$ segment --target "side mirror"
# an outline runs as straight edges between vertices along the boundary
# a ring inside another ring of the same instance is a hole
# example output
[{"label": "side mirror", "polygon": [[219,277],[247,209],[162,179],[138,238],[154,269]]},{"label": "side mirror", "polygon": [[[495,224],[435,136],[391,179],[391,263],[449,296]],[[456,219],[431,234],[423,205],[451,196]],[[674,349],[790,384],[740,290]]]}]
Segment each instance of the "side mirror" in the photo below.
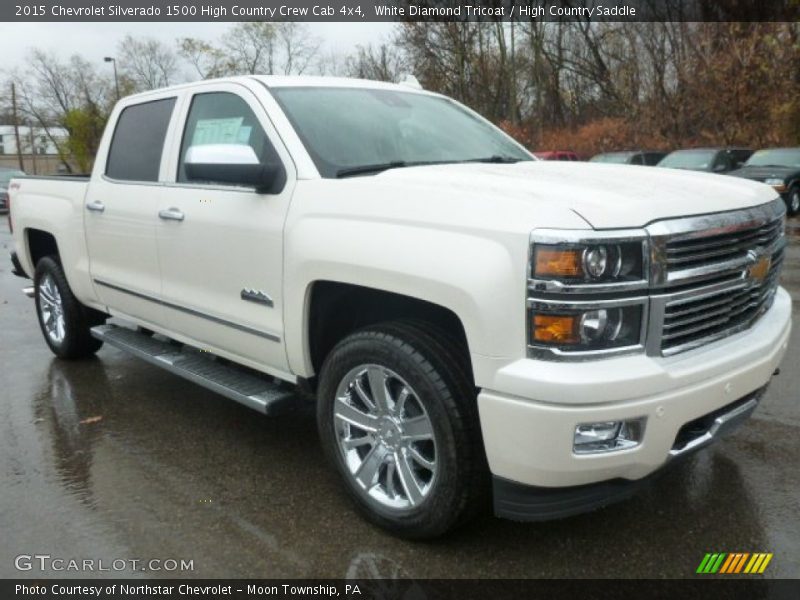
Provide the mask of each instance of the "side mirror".
[{"label": "side mirror", "polygon": [[718,164],[714,165],[712,171],[718,173],[725,172],[726,170],[726,165],[722,164]]},{"label": "side mirror", "polygon": [[191,147],[187,150],[184,161],[186,177],[190,180],[200,182],[214,182],[254,186],[259,193],[269,192],[277,180],[281,172],[281,166],[276,164],[264,164],[260,162],[252,147],[244,144],[205,144]]}]

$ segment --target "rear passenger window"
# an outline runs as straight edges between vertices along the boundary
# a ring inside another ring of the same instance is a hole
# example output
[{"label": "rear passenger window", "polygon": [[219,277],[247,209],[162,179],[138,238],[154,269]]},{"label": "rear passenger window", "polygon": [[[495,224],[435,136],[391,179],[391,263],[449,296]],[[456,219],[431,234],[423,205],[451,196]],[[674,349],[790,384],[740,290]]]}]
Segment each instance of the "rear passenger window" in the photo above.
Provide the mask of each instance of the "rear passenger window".
[{"label": "rear passenger window", "polygon": [[116,125],[109,152],[106,167],[106,175],[111,178],[128,181],[157,181],[166,133],[175,102],[175,97],[128,106],[121,112]]}]

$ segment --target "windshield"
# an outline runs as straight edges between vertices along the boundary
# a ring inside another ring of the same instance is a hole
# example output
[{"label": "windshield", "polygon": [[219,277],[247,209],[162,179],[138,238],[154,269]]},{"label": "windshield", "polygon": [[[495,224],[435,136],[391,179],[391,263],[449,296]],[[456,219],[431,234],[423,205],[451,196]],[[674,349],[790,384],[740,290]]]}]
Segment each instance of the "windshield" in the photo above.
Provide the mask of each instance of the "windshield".
[{"label": "windshield", "polygon": [[754,153],[745,164],[745,166],[782,166],[800,168],[800,148],[795,149],[781,149],[761,150]]},{"label": "windshield", "polygon": [[679,168],[683,169],[704,170],[710,170],[711,164],[717,151],[711,150],[684,150],[670,153],[658,163],[659,167]]},{"label": "windshield", "polygon": [[590,159],[590,162],[614,163],[619,164],[627,164],[632,156],[632,153],[624,152],[618,153],[608,153],[596,155]]},{"label": "windshield", "polygon": [[378,89],[290,87],[279,87],[270,89],[284,110],[323,177],[331,178],[348,174],[360,174],[408,165],[474,161],[509,162],[533,160],[528,154],[499,130],[446,99],[417,93]]},{"label": "windshield", "polygon": [[0,172],[0,187],[7,187],[11,179],[17,177],[23,176],[26,174],[22,171],[16,170],[8,170],[2,169]]}]

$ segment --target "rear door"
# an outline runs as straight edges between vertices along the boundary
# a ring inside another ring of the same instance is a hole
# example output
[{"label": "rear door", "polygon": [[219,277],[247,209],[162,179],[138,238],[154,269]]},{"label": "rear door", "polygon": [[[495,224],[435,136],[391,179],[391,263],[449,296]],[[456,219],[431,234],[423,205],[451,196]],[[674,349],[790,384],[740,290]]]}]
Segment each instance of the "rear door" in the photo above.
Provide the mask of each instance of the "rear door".
[{"label": "rear door", "polygon": [[[202,85],[187,101],[180,122],[183,128],[170,168],[172,180],[162,190],[158,208],[162,216],[156,227],[163,282],[164,311],[171,329],[200,346],[248,365],[279,375],[288,369],[283,340],[283,292],[282,288],[283,228],[296,176],[293,164],[258,99],[248,88],[234,82]],[[184,160],[190,147],[205,145],[249,145],[260,160],[283,164],[285,184],[273,193],[258,193],[251,187],[214,181],[194,182],[187,177]]]},{"label": "rear door", "polygon": [[175,95],[129,104],[120,110],[106,156],[98,156],[98,164],[88,189],[84,211],[85,233],[89,251],[90,270],[98,298],[114,312],[154,324],[162,322],[161,295],[161,276],[156,241],[156,226],[160,187],[159,179],[163,161],[165,141],[170,139],[171,120],[177,101]]}]

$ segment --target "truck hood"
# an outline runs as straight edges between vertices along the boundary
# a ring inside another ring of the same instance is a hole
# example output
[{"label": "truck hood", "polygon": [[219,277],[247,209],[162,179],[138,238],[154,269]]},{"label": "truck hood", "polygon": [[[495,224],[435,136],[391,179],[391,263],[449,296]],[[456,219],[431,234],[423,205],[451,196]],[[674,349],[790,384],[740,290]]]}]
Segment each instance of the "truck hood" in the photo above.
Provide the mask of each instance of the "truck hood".
[{"label": "truck hood", "polygon": [[661,168],[597,163],[533,161],[511,164],[468,163],[392,169],[375,176],[384,184],[394,183],[413,194],[435,195],[437,188],[443,194],[461,194],[467,197],[484,196],[502,210],[504,199],[540,204],[543,211],[555,204],[574,211],[596,229],[639,227],[660,219],[718,212],[750,207],[768,202],[775,198],[775,192],[768,186],[736,177]]}]

